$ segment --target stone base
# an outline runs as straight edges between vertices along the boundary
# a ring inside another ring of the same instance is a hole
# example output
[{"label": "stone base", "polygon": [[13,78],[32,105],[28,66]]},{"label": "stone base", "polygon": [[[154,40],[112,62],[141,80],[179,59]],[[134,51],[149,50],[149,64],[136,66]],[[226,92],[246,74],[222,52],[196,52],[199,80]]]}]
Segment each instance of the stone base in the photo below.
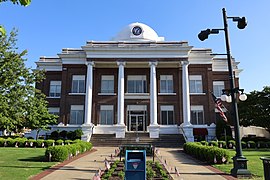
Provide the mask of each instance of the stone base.
[{"label": "stone base", "polygon": [[83,133],[83,134],[81,138],[81,140],[88,142],[89,142],[93,133],[93,131],[94,125],[92,124],[83,124],[81,128]]},{"label": "stone base", "polygon": [[148,126],[148,129],[150,138],[159,138],[159,130],[160,126],[158,125],[152,125]]},{"label": "stone base", "polygon": [[124,125],[115,125],[116,134],[116,138],[125,138],[126,126]]},{"label": "stone base", "polygon": [[185,137],[188,143],[189,142],[194,142],[193,128],[192,124],[181,124],[181,126],[184,132],[183,132]]}]

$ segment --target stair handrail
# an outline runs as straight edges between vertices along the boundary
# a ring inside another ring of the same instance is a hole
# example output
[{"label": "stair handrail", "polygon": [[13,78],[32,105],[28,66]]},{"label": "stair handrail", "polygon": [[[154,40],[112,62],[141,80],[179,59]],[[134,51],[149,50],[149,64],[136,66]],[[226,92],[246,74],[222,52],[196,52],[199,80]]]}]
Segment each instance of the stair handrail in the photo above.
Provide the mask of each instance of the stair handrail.
[{"label": "stair handrail", "polygon": [[181,125],[179,126],[181,130],[185,140],[185,142],[188,142],[188,139],[186,135],[182,126]]}]

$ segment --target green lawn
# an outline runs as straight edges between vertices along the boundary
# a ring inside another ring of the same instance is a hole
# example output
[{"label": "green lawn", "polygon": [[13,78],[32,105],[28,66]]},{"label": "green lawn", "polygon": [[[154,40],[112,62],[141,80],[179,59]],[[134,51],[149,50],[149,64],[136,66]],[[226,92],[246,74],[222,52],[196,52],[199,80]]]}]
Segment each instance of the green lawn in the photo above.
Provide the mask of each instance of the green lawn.
[{"label": "green lawn", "polygon": [[[263,180],[263,174],[264,176],[263,168],[263,164],[261,159],[260,161],[260,157],[270,157],[270,150],[262,149],[264,150],[255,149],[257,150],[254,149],[250,150],[243,150],[243,154],[248,160],[248,170],[254,175],[253,179],[259,180]],[[219,169],[224,172],[230,173],[230,171],[233,167],[233,164],[231,160],[229,164],[217,165],[212,165],[215,167]],[[231,150],[231,157],[235,156],[235,150]]]},{"label": "green lawn", "polygon": [[13,180],[27,179],[32,175],[34,175],[39,173],[57,163],[53,162],[46,162],[44,158],[45,150],[44,148],[0,148],[0,179],[2,180],[6,179]]}]

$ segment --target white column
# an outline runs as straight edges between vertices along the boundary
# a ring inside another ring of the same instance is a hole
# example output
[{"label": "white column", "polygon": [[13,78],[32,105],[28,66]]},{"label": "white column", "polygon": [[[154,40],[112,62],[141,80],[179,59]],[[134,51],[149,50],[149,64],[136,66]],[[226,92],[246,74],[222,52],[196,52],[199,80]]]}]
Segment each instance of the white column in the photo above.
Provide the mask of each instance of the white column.
[{"label": "white column", "polygon": [[150,126],[153,125],[158,125],[157,120],[157,91],[156,74],[156,70],[157,62],[155,61],[153,62],[149,62],[150,68]]},{"label": "white column", "polygon": [[121,61],[117,62],[118,67],[119,65],[118,74],[118,107],[117,114],[118,116],[117,125],[125,125],[124,122],[124,70],[125,62],[119,62]]},{"label": "white column", "polygon": [[182,85],[183,103],[183,116],[184,126],[189,125],[191,125],[190,120],[190,101],[189,84],[188,68],[189,62],[187,61],[183,61],[181,62],[182,66]]},{"label": "white column", "polygon": [[87,125],[92,125],[91,119],[92,111],[92,97],[93,81],[93,68],[94,62],[86,62],[87,67],[87,71],[86,86],[85,103],[85,119],[84,124]]}]

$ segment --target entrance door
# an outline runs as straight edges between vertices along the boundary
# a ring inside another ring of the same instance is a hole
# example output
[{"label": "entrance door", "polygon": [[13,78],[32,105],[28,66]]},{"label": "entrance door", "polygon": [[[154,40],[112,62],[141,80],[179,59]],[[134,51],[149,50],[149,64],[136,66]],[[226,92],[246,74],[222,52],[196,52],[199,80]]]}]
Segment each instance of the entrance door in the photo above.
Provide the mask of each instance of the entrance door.
[{"label": "entrance door", "polygon": [[130,126],[129,127],[129,131],[133,131],[136,132],[141,131],[145,131],[145,116],[142,114],[130,114],[129,121]]}]

